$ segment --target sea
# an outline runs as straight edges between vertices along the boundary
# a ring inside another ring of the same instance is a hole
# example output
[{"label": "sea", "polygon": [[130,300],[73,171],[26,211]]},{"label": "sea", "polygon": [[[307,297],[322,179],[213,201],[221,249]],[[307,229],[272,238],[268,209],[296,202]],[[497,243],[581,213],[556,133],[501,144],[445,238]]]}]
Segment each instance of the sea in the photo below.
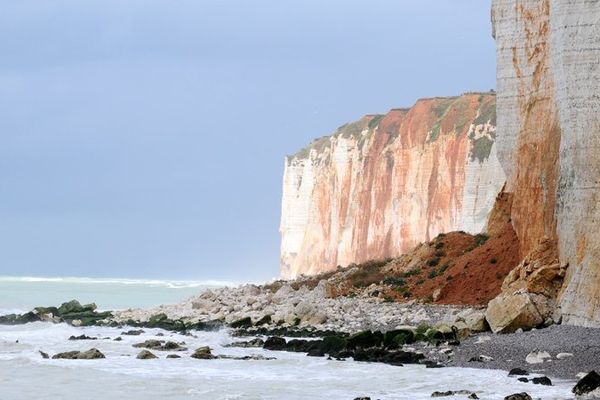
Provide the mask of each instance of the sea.
[{"label": "sea", "polygon": [[[129,328],[87,327],[74,327],[64,324],[35,322],[17,326],[0,326],[0,400],[25,399],[144,399],[206,399],[210,400],[257,399],[298,400],[303,399],[352,400],[359,397],[375,399],[430,399],[433,391],[464,390],[475,391],[480,399],[502,399],[510,393],[527,392],[535,399],[570,399],[573,381],[553,380],[554,386],[542,386],[518,382],[504,371],[457,368],[426,369],[422,366],[407,365],[402,367],[373,363],[331,360],[297,353],[277,352],[253,348],[232,348],[225,345],[240,339],[231,336],[227,329],[216,332],[193,332],[192,336],[147,328],[141,336],[121,335]],[[124,279],[0,277],[0,314],[28,311],[34,307],[56,305],[72,299],[85,303],[95,302],[102,311],[176,303],[209,288],[235,284],[230,282],[207,281],[193,282]],[[149,339],[170,340],[182,343],[189,349],[179,353],[180,359],[167,359],[165,352],[153,351],[160,358],[151,360],[135,359],[139,350],[132,345]],[[40,351],[53,355],[59,352],[98,348],[107,358],[96,360],[55,360],[42,358]],[[215,355],[276,357],[271,360],[199,360],[190,358],[191,351],[202,346],[210,346]],[[85,334],[98,340],[69,341],[69,337]],[[447,398],[452,399],[467,398],[462,395]]]}]

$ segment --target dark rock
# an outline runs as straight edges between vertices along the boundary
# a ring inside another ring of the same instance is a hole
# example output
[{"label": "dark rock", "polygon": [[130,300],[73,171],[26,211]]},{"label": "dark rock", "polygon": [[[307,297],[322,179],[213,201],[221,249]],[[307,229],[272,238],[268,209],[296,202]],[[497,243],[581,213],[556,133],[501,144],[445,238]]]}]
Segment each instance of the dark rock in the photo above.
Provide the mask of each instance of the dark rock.
[{"label": "dark rock", "polygon": [[353,400],[371,400],[371,398],[369,397],[358,397]]},{"label": "dark rock", "polygon": [[519,368],[514,368],[510,370],[508,376],[520,376],[529,375],[529,374],[526,370]]},{"label": "dark rock", "polygon": [[600,375],[594,371],[590,371],[586,376],[579,380],[572,390],[573,393],[579,396],[585,395],[599,388],[600,388]]},{"label": "dark rock", "polygon": [[79,336],[71,336],[67,339],[70,340],[97,340],[97,338],[93,337],[91,337],[87,336],[83,334]]},{"label": "dark rock", "polygon": [[188,349],[179,344],[175,342],[171,341],[167,341],[164,345],[159,348],[158,350],[167,351],[184,351]]},{"label": "dark rock", "polygon": [[150,339],[151,340],[146,340],[145,342],[133,344],[133,347],[138,348],[156,349],[160,349],[162,346],[162,342],[158,340]]},{"label": "dark rock", "polygon": [[[63,303],[57,310],[57,315],[61,316],[65,314],[76,312],[80,312],[85,311],[80,303],[76,300],[71,300],[71,301]],[[93,311],[95,310],[90,310]]]},{"label": "dark rock", "polygon": [[134,336],[138,336],[144,333],[145,333],[145,331],[140,329],[141,330],[130,330],[125,332],[121,332],[121,335]]},{"label": "dark rock", "polygon": [[348,348],[366,348],[377,347],[382,344],[384,339],[384,335],[379,331],[373,332],[369,330],[365,330],[367,331],[362,331],[350,336],[347,340],[348,344]]},{"label": "dark rock", "polygon": [[124,340],[120,337],[118,337],[112,340],[116,341],[120,341]]},{"label": "dark rock", "polygon": [[101,359],[106,357],[97,349],[93,348],[84,352],[78,351],[74,351],[59,353],[53,356],[52,359],[87,359],[85,360],[94,359]]},{"label": "dark rock", "polygon": [[266,325],[270,324],[272,322],[272,318],[271,315],[265,315],[265,316],[258,320],[255,324],[255,326],[259,326]]},{"label": "dark rock", "polygon": [[48,359],[49,357],[50,356],[46,353],[40,350],[39,352],[43,359]]},{"label": "dark rock", "polygon": [[431,394],[431,397],[443,397],[454,396],[454,392],[452,391],[446,391],[444,392],[436,391]]},{"label": "dark rock", "polygon": [[551,381],[548,377],[544,376],[540,377],[535,377],[532,379],[531,380],[532,383],[537,384],[548,386],[552,386],[552,382]]},{"label": "dark rock", "polygon": [[471,393],[468,397],[468,399],[478,400],[480,398],[475,394],[477,393]]},{"label": "dark rock", "polygon": [[337,353],[346,349],[348,343],[346,339],[342,337],[338,336],[325,336],[322,341],[322,348],[325,353],[329,354],[333,353]]},{"label": "dark rock", "polygon": [[225,346],[226,347],[235,347],[248,348],[259,347],[263,347],[265,342],[261,339],[260,338],[256,338],[248,341],[243,341],[231,343]]},{"label": "dark rock", "polygon": [[517,380],[524,383],[528,383],[529,381],[529,379],[528,378],[520,377],[522,378],[518,378]]},{"label": "dark rock", "polygon": [[264,344],[263,348],[269,350],[275,350],[277,351],[284,350],[286,346],[286,342],[284,338],[279,337],[275,336],[272,336],[267,339]]},{"label": "dark rock", "polygon": [[165,336],[164,333],[160,332],[155,335],[158,337],[164,337]]},{"label": "dark rock", "polygon": [[398,330],[387,331],[384,335],[384,340],[383,342],[386,347],[394,347],[392,348],[400,347],[405,344],[409,344],[415,342],[415,336],[412,330],[406,329],[402,329]]},{"label": "dark rock", "polygon": [[199,359],[203,359],[208,360],[216,358],[212,354],[211,350],[208,346],[204,346],[197,349],[196,350],[191,356],[192,358]]},{"label": "dark rock", "polygon": [[136,358],[139,359],[157,359],[158,357],[148,350],[142,350],[137,356]]},{"label": "dark rock", "polygon": [[523,392],[524,393],[519,393],[510,395],[505,397],[504,400],[532,400],[531,396],[527,393]]},{"label": "dark rock", "polygon": [[182,357],[176,354],[170,354],[165,357],[168,359],[178,359]]},{"label": "dark rock", "polygon": [[247,328],[253,326],[252,320],[250,317],[246,317],[235,321],[230,324],[231,328],[237,329],[238,328]]}]

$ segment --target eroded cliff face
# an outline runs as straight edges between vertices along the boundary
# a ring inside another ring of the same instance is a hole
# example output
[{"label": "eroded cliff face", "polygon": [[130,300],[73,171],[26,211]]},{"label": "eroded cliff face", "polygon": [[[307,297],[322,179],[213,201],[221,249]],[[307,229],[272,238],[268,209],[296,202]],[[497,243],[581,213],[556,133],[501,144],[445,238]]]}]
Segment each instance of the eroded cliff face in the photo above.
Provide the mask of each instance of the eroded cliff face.
[{"label": "eroded cliff face", "polygon": [[[512,221],[524,254],[536,254],[541,246],[557,245],[559,264],[554,269],[567,267],[562,289],[558,296],[559,309],[555,316],[562,311],[563,322],[581,325],[600,326],[600,61],[600,2],[587,0],[494,0],[492,18],[498,58],[498,108],[498,156],[507,176],[506,190],[513,194]],[[533,272],[533,265],[542,268],[546,265],[530,258],[526,258],[524,266]]]},{"label": "eroded cliff face", "polygon": [[420,99],[411,109],[395,109],[384,115],[369,115],[356,122],[342,126],[333,135],[319,139],[295,155],[286,158],[285,164],[281,227],[281,275],[286,278],[319,273],[352,263],[400,255],[420,242],[429,240],[439,233],[460,230],[477,233],[483,229],[497,193],[505,182],[505,177],[496,155],[496,101],[494,93],[475,93],[451,98]]}]

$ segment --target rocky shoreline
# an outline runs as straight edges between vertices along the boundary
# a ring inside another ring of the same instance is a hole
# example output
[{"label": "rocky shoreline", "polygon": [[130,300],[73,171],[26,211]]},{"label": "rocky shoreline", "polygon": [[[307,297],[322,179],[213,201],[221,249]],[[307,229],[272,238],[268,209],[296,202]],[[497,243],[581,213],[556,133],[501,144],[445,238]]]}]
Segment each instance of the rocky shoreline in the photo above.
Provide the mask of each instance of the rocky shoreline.
[{"label": "rocky shoreline", "polygon": [[[124,331],[123,335],[141,334],[143,328],[158,328],[191,335],[196,331],[229,329],[232,336],[239,338],[229,346],[305,353],[309,356],[369,362],[378,362],[399,366],[406,364],[422,364],[429,368],[458,367],[510,370],[517,368],[528,375],[515,375],[515,379],[533,384],[552,384],[553,379],[576,381],[591,371],[600,369],[600,329],[556,325],[542,329],[506,334],[491,334],[485,318],[485,310],[479,308],[435,305],[416,302],[400,303],[386,301],[376,294],[376,286],[363,290],[359,296],[335,296],[335,287],[322,280],[311,287],[304,285],[296,289],[288,282],[266,286],[244,285],[239,287],[208,290],[179,304],[161,306],[156,308],[98,312],[93,304],[83,305],[74,300],[57,307],[39,307],[26,314],[0,317],[0,324],[16,324],[36,321],[65,322],[74,326],[110,326],[122,328],[135,327]],[[144,349],[137,355],[141,360],[157,357],[151,351],[178,350],[177,343],[155,341],[151,343],[143,342],[137,347]],[[77,359],[100,358],[101,354],[92,349],[85,353],[68,352],[52,357]],[[195,358],[206,359],[222,358],[212,354],[209,348],[199,348],[193,353]],[[74,337],[69,340],[95,340],[83,335]],[[180,357],[175,353],[172,358]]]}]

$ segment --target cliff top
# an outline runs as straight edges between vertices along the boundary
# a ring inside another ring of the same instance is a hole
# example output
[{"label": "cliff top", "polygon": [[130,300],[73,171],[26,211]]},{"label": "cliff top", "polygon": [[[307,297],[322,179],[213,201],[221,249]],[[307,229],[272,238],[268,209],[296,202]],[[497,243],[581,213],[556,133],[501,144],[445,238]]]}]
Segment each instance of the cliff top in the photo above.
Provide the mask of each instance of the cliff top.
[{"label": "cliff top", "polygon": [[[442,132],[454,131],[458,134],[466,133],[471,124],[478,125],[487,123],[496,124],[496,109],[495,92],[468,92],[458,96],[419,98],[411,108],[394,108],[384,114],[367,114],[358,120],[340,126],[331,134],[314,139],[311,143],[296,153],[287,157],[288,160],[308,158],[312,149],[320,153],[330,146],[333,138],[355,138],[361,147],[369,136],[378,132],[381,125],[386,125],[385,130],[392,138],[400,135],[403,122],[407,119],[416,119],[425,120],[428,127],[426,141],[435,141]],[[474,101],[478,102],[477,116],[473,119],[465,112]]]}]

